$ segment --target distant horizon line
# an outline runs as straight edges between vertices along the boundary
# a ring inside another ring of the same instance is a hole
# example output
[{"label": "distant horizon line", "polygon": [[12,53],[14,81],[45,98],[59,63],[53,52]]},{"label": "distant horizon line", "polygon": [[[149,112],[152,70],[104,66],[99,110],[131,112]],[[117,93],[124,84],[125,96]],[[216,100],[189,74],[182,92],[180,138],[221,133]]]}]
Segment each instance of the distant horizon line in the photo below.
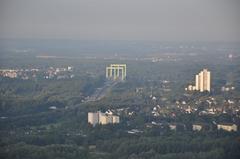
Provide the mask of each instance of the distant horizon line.
[{"label": "distant horizon line", "polygon": [[225,41],[219,40],[214,41],[210,40],[211,41],[195,40],[191,40],[193,41],[187,40],[181,40],[183,41],[178,40],[174,41],[175,40],[146,40],[138,39],[134,40],[134,39],[129,40],[125,39],[89,39],[71,38],[25,38],[27,37],[21,38],[10,38],[0,37],[0,40],[49,40],[54,41],[52,40],[61,41],[66,41],[64,40],[71,41],[114,41],[137,42],[151,42],[168,43],[240,43],[240,41]]}]

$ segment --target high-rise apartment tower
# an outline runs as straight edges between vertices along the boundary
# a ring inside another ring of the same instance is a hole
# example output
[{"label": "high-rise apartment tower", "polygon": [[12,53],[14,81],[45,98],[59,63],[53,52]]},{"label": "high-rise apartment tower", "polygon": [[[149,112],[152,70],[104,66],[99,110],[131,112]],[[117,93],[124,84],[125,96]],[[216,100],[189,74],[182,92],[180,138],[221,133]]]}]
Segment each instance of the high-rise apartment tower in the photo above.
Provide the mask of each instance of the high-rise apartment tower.
[{"label": "high-rise apartment tower", "polygon": [[201,92],[206,91],[210,92],[211,88],[211,75],[210,71],[206,70],[208,69],[203,69],[200,73],[195,76],[195,90],[197,90]]}]

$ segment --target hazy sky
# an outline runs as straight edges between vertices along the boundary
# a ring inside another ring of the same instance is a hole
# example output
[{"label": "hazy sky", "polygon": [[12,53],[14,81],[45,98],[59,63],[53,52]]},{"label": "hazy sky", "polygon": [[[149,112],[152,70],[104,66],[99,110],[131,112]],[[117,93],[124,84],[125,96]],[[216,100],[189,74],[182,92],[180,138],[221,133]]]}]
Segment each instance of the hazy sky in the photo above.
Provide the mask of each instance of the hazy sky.
[{"label": "hazy sky", "polygon": [[0,38],[61,38],[91,40],[145,40],[172,41],[240,41],[240,0],[0,0]]}]

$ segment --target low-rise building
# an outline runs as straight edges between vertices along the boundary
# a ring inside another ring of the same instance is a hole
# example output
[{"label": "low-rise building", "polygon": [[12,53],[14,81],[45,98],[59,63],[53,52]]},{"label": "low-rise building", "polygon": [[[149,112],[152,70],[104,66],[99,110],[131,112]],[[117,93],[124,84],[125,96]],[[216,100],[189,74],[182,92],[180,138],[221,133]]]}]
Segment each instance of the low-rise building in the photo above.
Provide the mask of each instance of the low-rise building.
[{"label": "low-rise building", "polygon": [[212,127],[210,124],[206,123],[194,123],[192,126],[192,130],[195,131],[207,131],[213,128]]},{"label": "low-rise building", "polygon": [[223,130],[231,132],[232,131],[237,131],[237,125],[236,124],[228,123],[220,123],[222,124],[217,124],[217,129],[220,130],[222,129]]},{"label": "low-rise building", "polygon": [[181,123],[169,123],[168,126],[170,130],[177,131],[182,131],[186,129],[186,128],[185,124]]},{"label": "low-rise building", "polygon": [[120,123],[120,119],[119,116],[111,114],[105,113],[103,113],[100,111],[96,112],[89,112],[88,115],[88,123],[89,123],[94,126],[97,124],[103,124],[101,125],[111,124],[115,124]]},{"label": "low-rise building", "polygon": [[203,124],[193,124],[192,126],[192,130],[195,131],[201,131],[203,128]]}]

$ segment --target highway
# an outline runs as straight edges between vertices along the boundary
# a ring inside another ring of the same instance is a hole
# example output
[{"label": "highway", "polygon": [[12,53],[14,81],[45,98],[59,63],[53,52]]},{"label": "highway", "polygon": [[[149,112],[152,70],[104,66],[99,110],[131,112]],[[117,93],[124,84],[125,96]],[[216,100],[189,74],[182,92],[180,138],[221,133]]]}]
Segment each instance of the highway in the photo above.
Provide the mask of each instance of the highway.
[{"label": "highway", "polygon": [[85,98],[84,103],[90,102],[97,101],[105,97],[107,93],[111,90],[111,88],[117,84],[119,82],[117,81],[106,81],[104,84],[104,86],[96,89],[96,90],[92,95]]}]

